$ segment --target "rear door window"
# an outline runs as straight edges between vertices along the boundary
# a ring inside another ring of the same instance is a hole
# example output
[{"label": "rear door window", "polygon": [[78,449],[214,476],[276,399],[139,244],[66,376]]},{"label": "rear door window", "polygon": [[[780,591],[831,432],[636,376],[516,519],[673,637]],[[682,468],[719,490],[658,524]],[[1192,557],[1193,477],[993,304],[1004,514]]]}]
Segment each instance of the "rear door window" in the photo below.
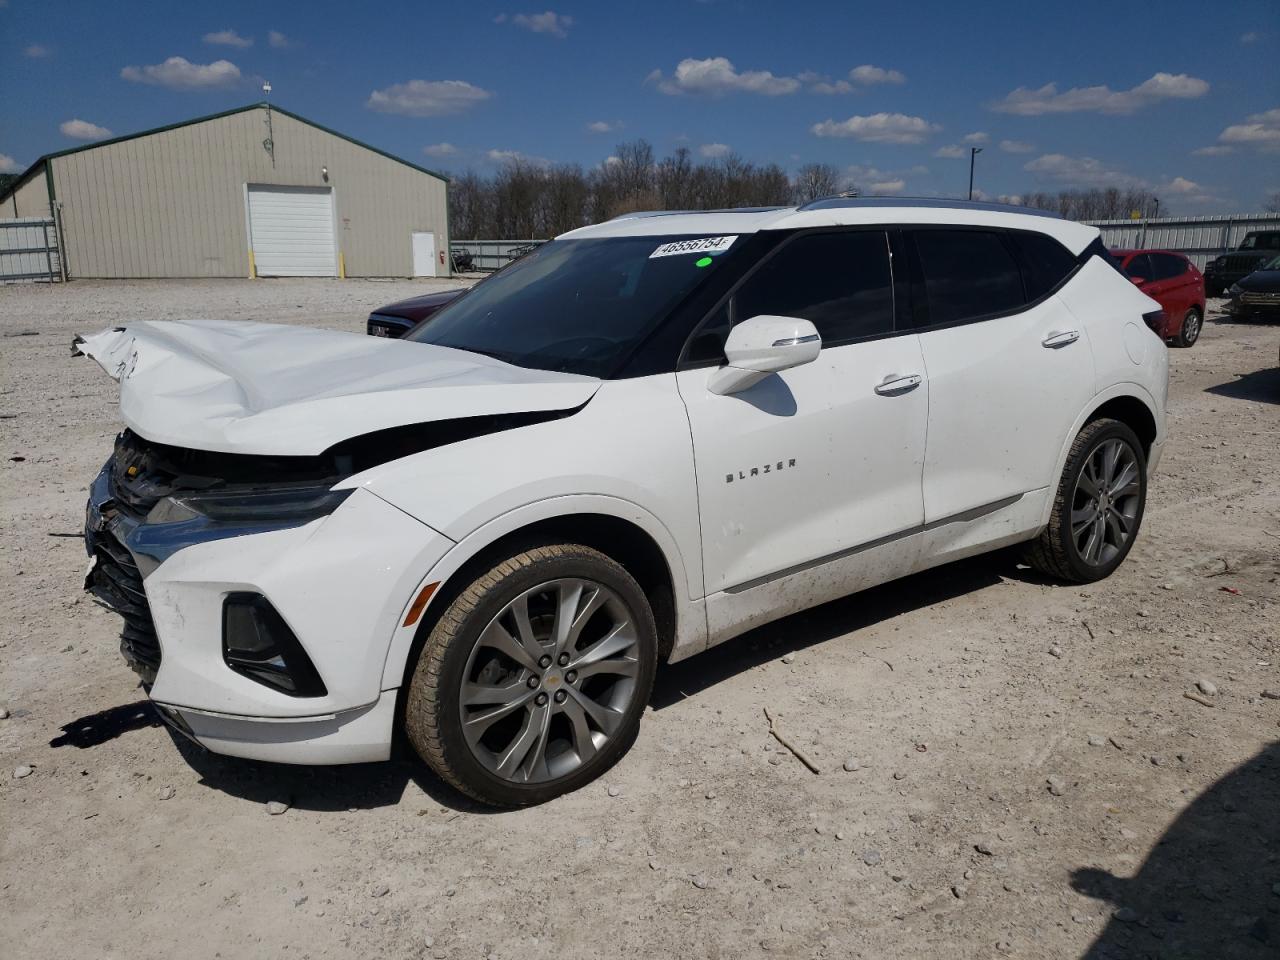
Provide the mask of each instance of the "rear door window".
[{"label": "rear door window", "polygon": [[1148,254],[1137,254],[1128,261],[1124,268],[1129,277],[1136,279],[1155,280],[1154,269]]},{"label": "rear door window", "polygon": [[914,230],[914,239],[921,269],[930,325],[957,323],[1017,311],[1026,303],[1019,266],[1011,251],[999,233],[991,230]]},{"label": "rear door window", "polygon": [[1179,258],[1168,254],[1155,253],[1150,255],[1156,280],[1174,279],[1182,275],[1186,268],[1186,263]]}]

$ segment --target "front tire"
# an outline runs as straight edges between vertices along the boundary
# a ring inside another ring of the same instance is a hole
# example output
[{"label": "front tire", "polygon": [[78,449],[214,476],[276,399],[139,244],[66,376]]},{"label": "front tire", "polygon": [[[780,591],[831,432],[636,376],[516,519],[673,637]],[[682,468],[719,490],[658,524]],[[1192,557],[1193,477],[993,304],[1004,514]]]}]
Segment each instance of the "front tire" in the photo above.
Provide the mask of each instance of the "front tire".
[{"label": "front tire", "polygon": [[410,680],[405,707],[405,733],[423,760],[443,779],[467,795],[490,805],[514,807],[541,803],[586,784],[608,770],[634,743],[656,670],[657,632],[651,608],[640,586],[621,565],[596,550],[575,543],[534,547],[497,564],[463,589],[434,624]]},{"label": "front tire", "polygon": [[1144,512],[1147,481],[1145,455],[1136,434],[1125,424],[1112,419],[1098,419],[1087,424],[1072,443],[1060,481],[1048,526],[1027,550],[1026,559],[1035,569],[1058,579],[1079,584],[1105,579],[1123,562],[1137,535]]},{"label": "front tire", "polygon": [[1173,342],[1177,347],[1189,348],[1197,342],[1203,326],[1203,318],[1199,308],[1193,307],[1186,312],[1178,332],[1173,338]]}]

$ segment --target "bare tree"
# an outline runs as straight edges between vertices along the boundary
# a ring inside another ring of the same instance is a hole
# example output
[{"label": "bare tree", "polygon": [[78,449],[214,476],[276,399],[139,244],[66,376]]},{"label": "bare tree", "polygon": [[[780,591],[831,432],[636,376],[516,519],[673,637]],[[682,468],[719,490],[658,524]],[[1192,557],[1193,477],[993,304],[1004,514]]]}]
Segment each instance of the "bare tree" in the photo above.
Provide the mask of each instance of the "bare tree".
[{"label": "bare tree", "polygon": [[793,199],[798,204],[803,204],[822,197],[836,195],[840,190],[840,174],[837,168],[832,165],[823,163],[811,163],[800,167],[793,180]]},{"label": "bare tree", "polygon": [[1265,211],[1270,212],[1280,212],[1280,192],[1271,194],[1264,206]]}]

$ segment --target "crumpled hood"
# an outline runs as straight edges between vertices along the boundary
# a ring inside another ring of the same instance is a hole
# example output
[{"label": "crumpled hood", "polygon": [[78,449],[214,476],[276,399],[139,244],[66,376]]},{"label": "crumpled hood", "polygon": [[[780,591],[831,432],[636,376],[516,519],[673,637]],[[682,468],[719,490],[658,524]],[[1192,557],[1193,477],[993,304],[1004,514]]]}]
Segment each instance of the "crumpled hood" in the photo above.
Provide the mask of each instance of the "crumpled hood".
[{"label": "crumpled hood", "polygon": [[568,410],[583,405],[601,385],[597,378],[518,367],[478,354],[425,344],[293,326],[236,321],[193,320],[189,321],[142,321],[76,339],[74,350],[92,358],[121,384],[121,415],[132,430],[152,442],[218,452],[277,455],[315,455],[345,439],[391,427],[487,415]]}]

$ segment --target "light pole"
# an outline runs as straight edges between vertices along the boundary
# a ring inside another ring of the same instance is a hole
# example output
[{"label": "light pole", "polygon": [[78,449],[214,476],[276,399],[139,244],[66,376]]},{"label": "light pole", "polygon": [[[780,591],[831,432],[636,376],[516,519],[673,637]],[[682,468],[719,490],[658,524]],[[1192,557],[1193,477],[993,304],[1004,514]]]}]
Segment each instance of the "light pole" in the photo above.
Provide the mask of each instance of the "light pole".
[{"label": "light pole", "polygon": [[982,151],[982,147],[971,147],[970,154],[970,164],[969,181],[968,200],[972,201],[973,195],[974,167],[976,155]]}]

